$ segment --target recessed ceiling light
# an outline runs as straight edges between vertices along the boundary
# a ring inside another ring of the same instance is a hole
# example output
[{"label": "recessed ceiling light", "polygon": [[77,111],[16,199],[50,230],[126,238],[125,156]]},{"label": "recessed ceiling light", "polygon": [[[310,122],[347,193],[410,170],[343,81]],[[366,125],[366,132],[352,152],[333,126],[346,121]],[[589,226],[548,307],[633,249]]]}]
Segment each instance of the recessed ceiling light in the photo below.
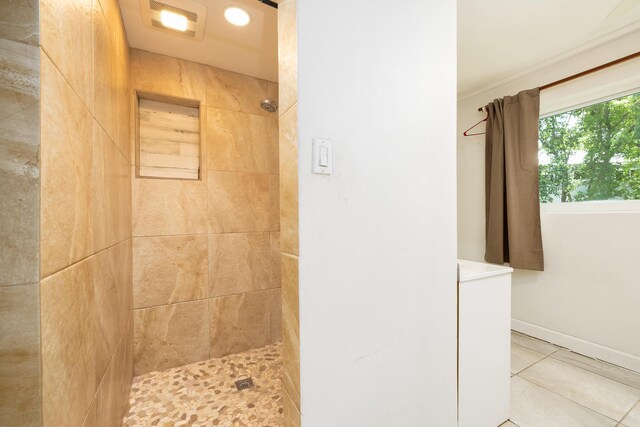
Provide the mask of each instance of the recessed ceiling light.
[{"label": "recessed ceiling light", "polygon": [[228,6],[224,11],[224,15],[226,20],[233,25],[238,26],[244,26],[248,25],[251,19],[249,14],[243,9],[236,6]]},{"label": "recessed ceiling light", "polygon": [[161,22],[165,27],[176,30],[181,31],[186,31],[188,27],[188,21],[186,16],[166,10],[161,10]]}]

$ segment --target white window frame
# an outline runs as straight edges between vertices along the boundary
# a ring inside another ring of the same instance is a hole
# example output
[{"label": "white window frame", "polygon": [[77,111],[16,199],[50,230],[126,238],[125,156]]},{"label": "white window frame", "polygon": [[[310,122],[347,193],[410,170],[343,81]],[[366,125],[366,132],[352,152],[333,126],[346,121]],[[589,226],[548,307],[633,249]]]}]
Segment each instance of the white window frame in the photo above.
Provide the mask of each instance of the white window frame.
[{"label": "white window frame", "polygon": [[[606,70],[584,77],[572,82],[541,92],[540,119],[611,100],[640,92],[640,60],[634,60]],[[596,213],[629,212],[640,213],[640,200],[603,200],[602,201],[558,202],[541,203],[541,214]]]}]

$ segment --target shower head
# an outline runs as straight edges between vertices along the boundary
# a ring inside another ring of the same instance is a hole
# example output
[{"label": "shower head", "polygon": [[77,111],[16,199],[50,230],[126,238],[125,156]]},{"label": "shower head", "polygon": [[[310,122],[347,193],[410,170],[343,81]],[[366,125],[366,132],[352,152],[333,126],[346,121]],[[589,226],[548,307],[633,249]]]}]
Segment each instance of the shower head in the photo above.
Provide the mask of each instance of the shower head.
[{"label": "shower head", "polygon": [[271,113],[276,112],[278,108],[278,105],[276,101],[272,99],[268,98],[263,100],[262,100],[260,104],[263,109]]}]

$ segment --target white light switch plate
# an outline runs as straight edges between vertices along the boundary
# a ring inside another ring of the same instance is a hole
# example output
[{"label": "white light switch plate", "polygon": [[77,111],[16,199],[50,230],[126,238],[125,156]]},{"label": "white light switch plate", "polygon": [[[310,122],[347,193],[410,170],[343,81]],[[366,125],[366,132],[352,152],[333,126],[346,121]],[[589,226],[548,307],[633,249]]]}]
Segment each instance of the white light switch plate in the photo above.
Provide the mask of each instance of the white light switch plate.
[{"label": "white light switch plate", "polygon": [[332,141],[327,139],[317,138],[313,138],[313,163],[312,170],[313,174],[332,175]]}]

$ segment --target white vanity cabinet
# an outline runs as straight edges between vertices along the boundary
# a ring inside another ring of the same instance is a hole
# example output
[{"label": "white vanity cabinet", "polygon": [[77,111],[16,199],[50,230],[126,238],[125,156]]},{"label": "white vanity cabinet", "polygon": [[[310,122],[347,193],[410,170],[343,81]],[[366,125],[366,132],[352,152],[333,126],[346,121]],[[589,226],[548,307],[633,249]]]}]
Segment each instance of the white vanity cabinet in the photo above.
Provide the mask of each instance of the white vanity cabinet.
[{"label": "white vanity cabinet", "polygon": [[496,427],[509,419],[510,369],[511,278],[512,268],[463,260],[458,260],[458,427]]}]

